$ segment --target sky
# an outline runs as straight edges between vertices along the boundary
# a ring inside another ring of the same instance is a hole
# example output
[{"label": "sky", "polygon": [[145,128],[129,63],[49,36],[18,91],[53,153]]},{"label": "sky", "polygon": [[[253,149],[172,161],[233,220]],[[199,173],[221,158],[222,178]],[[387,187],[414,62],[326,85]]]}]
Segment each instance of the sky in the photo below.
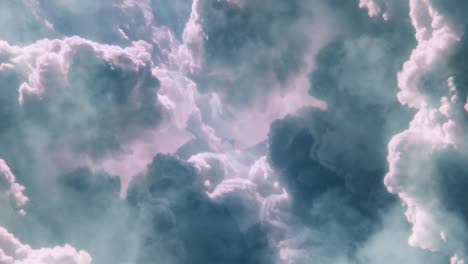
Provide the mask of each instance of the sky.
[{"label": "sky", "polygon": [[395,264],[468,264],[468,137],[468,65],[468,24],[465,18],[468,6],[464,0],[53,0],[0,0],[0,264]]}]

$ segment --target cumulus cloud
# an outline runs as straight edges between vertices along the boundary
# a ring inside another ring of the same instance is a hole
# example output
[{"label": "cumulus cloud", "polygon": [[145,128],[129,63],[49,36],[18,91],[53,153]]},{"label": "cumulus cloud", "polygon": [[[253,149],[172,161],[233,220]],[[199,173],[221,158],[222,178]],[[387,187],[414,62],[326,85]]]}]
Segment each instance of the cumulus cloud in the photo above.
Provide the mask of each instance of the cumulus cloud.
[{"label": "cumulus cloud", "polygon": [[[453,256],[452,263],[464,258],[466,238],[459,235],[466,227],[465,223],[466,219],[462,205],[456,201],[461,198],[457,186],[464,186],[463,175],[465,170],[463,164],[466,157],[462,132],[465,128],[465,113],[464,108],[465,100],[462,87],[457,87],[454,71],[450,69],[450,57],[461,38],[457,28],[452,26],[452,21],[446,17],[430,1],[410,1],[410,15],[418,44],[398,75],[400,91],[398,97],[401,103],[416,108],[417,112],[407,129],[394,137],[389,144],[389,171],[385,178],[385,183],[390,191],[397,194],[407,207],[406,216],[412,224],[412,233],[409,241],[411,245],[434,251],[440,251]],[[446,82],[437,81],[445,78]]]},{"label": "cumulus cloud", "polygon": [[[2,195],[6,195],[11,202],[12,206],[16,208],[20,208],[25,205],[29,201],[28,197],[24,193],[25,187],[22,185],[16,182],[16,178],[4,160],[0,158],[0,176],[1,174],[0,183],[0,190]],[[25,214],[24,210],[20,209],[20,214]]]},{"label": "cumulus cloud", "polygon": [[462,234],[466,228],[466,211],[460,202],[464,199],[461,191],[466,185],[465,177],[466,173],[466,153],[463,132],[466,128],[466,112],[464,108],[466,101],[466,88],[463,75],[464,68],[459,66],[464,64],[465,40],[465,24],[459,20],[460,16],[454,7],[466,10],[465,4],[449,1],[445,3],[438,1],[410,1],[410,15],[415,31],[415,37],[418,42],[407,61],[398,75],[398,85],[400,89],[398,99],[402,104],[416,108],[417,112],[406,130],[393,137],[388,146],[389,152],[388,157],[389,171],[385,177],[385,183],[390,192],[397,194],[406,207],[406,217],[412,225],[412,231],[409,241],[410,245],[453,256],[450,263],[463,263],[466,258],[466,237]]},{"label": "cumulus cloud", "polygon": [[130,187],[127,200],[137,208],[138,222],[141,227],[142,239],[137,263],[145,263],[155,258],[164,260],[165,263],[203,263],[207,262],[238,263],[246,259],[244,248],[245,244],[241,233],[232,216],[222,207],[212,202],[203,191],[203,183],[197,178],[196,169],[186,162],[170,156],[157,155],[149,166],[147,174],[137,180]]},{"label": "cumulus cloud", "polygon": [[[11,137],[23,133],[29,142],[17,142],[35,151],[47,148],[52,154],[48,157],[40,157],[59,161],[56,165],[70,167],[78,160],[83,164],[106,168],[112,173],[118,172],[128,178],[143,169],[157,151],[174,151],[191,137],[183,131],[192,107],[187,105],[188,110],[178,109],[174,110],[170,102],[184,103],[191,98],[177,95],[176,84],[167,83],[166,79],[172,77],[170,73],[157,71],[153,72],[152,53],[153,46],[143,41],[138,41],[126,48],[100,44],[78,37],[73,37],[60,40],[42,40],[26,47],[14,46],[2,41],[2,69],[1,73],[6,92],[1,95],[5,101],[3,133],[4,138]],[[142,161],[131,166],[122,167],[117,163],[131,158]],[[159,137],[166,137],[167,144],[159,143]],[[162,94],[157,94],[162,84],[157,76],[163,80]],[[12,125],[13,121],[22,125]],[[4,144],[12,144],[5,140]]]},{"label": "cumulus cloud", "polygon": [[91,263],[124,263],[260,263],[264,264],[335,263],[385,263],[396,260],[414,263],[464,263],[468,212],[463,205],[467,155],[465,141],[467,95],[464,70],[466,47],[464,12],[466,5],[456,0],[360,0],[348,1],[294,0],[290,1],[196,0],[161,1],[157,0],[68,1],[45,0],[37,1],[8,1],[0,5],[4,29],[0,29],[0,192],[12,204],[0,216],[0,263]]},{"label": "cumulus cloud", "polygon": [[87,252],[81,250],[79,251],[67,244],[63,246],[51,248],[32,249],[29,245],[22,244],[15,236],[2,227],[0,227],[0,263],[5,264],[26,264],[30,263],[45,264],[57,264],[61,263],[74,264],[90,264],[92,259]]}]

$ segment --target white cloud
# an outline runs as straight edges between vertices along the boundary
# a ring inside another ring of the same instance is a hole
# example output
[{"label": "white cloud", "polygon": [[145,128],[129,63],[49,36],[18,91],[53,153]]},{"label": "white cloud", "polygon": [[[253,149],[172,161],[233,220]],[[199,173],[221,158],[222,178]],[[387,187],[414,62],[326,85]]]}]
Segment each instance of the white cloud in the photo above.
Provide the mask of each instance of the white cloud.
[{"label": "white cloud", "polygon": [[[25,188],[24,186],[16,182],[16,177],[11,171],[6,162],[2,159],[0,159],[0,195],[6,195],[11,201],[14,208],[20,208],[24,206],[28,201],[28,197],[24,194]],[[22,209],[20,209],[20,214],[25,214],[25,211]]]},{"label": "white cloud", "polygon": [[14,235],[10,233],[4,228],[0,226],[0,264],[90,264],[92,259],[88,253],[82,250],[79,251],[67,244],[51,248],[32,249],[29,245],[21,243]]},{"label": "white cloud", "polygon": [[443,252],[448,255],[459,254],[458,258],[452,258],[452,263],[458,263],[460,257],[464,259],[464,243],[457,233],[464,232],[464,226],[460,217],[451,212],[443,199],[444,186],[449,179],[444,179],[436,164],[436,157],[447,152],[466,158],[465,143],[463,117],[460,113],[463,111],[463,100],[459,100],[454,83],[453,77],[449,77],[446,85],[436,86],[437,92],[445,95],[440,100],[439,106],[430,101],[430,92],[421,80],[436,67],[443,64],[452,48],[460,38],[451,27],[449,21],[440,14],[431,4],[429,0],[410,0],[410,17],[415,30],[415,37],[418,42],[417,47],[412,51],[411,56],[398,75],[398,83],[400,90],[398,97],[400,103],[417,109],[418,111],[411,122],[408,129],[393,137],[388,146],[388,155],[389,171],[385,177],[385,184],[390,192],[397,194],[407,208],[405,215],[412,226],[412,232],[409,241],[410,245],[437,252]]},{"label": "white cloud", "polygon": [[446,58],[451,48],[459,39],[458,35],[450,26],[447,20],[432,7],[429,0],[410,0],[410,17],[415,30],[415,37],[417,41],[417,46],[412,52],[408,61],[404,63],[403,68],[398,75],[398,85],[401,90],[398,94],[398,98],[401,103],[410,107],[421,108],[427,105],[427,99],[421,90],[421,79],[423,75],[440,63]]}]

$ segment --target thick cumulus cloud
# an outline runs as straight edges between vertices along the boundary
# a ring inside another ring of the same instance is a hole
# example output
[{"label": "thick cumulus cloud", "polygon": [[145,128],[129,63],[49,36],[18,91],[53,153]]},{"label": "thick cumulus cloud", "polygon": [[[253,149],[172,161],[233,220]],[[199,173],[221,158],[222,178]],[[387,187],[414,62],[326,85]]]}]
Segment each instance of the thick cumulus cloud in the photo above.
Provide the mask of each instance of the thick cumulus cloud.
[{"label": "thick cumulus cloud", "polygon": [[[96,156],[102,155],[101,151],[116,148],[123,137],[130,137],[135,126],[151,126],[157,124],[161,117],[160,110],[156,102],[156,90],[159,85],[157,78],[152,75],[148,46],[143,43],[135,43],[134,47],[124,50],[117,48],[101,48],[88,42],[76,39],[67,39],[63,42],[52,42],[38,43],[39,48],[32,47],[30,52],[34,55],[25,54],[11,60],[20,60],[23,56],[29,59],[25,64],[33,67],[26,82],[22,83],[19,88],[19,102],[27,113],[35,113],[31,122],[38,123],[48,129],[56,130],[56,137],[68,141],[67,137],[73,138],[76,142],[70,146],[78,152],[83,152]],[[83,124],[87,124],[87,129],[79,127]],[[35,58],[34,53],[41,54]],[[56,48],[50,52],[50,48]]]},{"label": "thick cumulus cloud", "polygon": [[[140,172],[158,151],[174,150],[186,140],[187,135],[178,133],[179,129],[169,121],[176,113],[161,101],[158,94],[161,84],[156,74],[152,60],[152,45],[142,41],[133,42],[126,48],[98,43],[78,37],[50,40],[44,39],[24,47],[16,46],[4,41],[0,45],[0,76],[2,88],[0,114],[2,121],[0,128],[2,156],[1,177],[1,191],[16,209],[31,212],[22,219],[2,207],[1,222],[12,232],[35,247],[47,247],[52,244],[72,243],[88,249],[97,263],[119,263],[131,258],[131,243],[122,241],[119,231],[128,228],[125,204],[120,201],[121,186],[118,179],[109,175],[121,176],[123,180]],[[17,263],[52,263],[54,258],[37,253],[17,259],[8,251],[8,255]],[[57,261],[66,261],[66,254],[58,252]],[[66,247],[63,251],[72,256],[73,252]],[[166,144],[156,144],[162,137]],[[168,134],[167,127],[174,128]],[[122,167],[122,160],[128,163]],[[29,197],[31,203],[25,204]],[[95,173],[101,170],[109,171]]]},{"label": "thick cumulus cloud", "polygon": [[0,263],[9,263],[209,263],[294,264],[311,263],[464,263],[466,255],[468,213],[464,205],[466,181],[465,119],[468,109],[465,72],[466,45],[464,13],[467,5],[455,0],[356,0],[352,1],[294,0],[290,1],[198,0],[112,0],[100,1],[48,0],[8,1],[0,4],[0,20],[5,26],[0,32]]},{"label": "thick cumulus cloud", "polygon": [[[386,192],[383,180],[387,167],[385,149],[390,138],[407,124],[411,118],[411,112],[402,109],[395,98],[396,76],[402,64],[410,53],[414,42],[409,20],[396,20],[391,18],[405,13],[401,6],[390,10],[386,18],[374,18],[375,22],[352,35],[338,38],[320,51],[316,58],[316,68],[310,75],[311,86],[310,93],[327,102],[327,109],[323,111],[307,109],[272,124],[269,136],[269,161],[278,174],[279,181],[287,190],[291,204],[291,214],[297,218],[296,229],[310,231],[308,235],[296,235],[285,252],[294,263],[307,263],[320,256],[324,263],[372,263],[376,255],[365,257],[367,248],[376,248],[372,237],[377,233],[392,239],[400,239],[403,244],[407,241],[404,236],[393,237],[384,231],[391,222],[401,220],[385,220],[391,217],[390,213],[396,205],[396,200]],[[401,249],[416,257],[416,261],[423,263],[436,263],[441,260],[405,246]],[[401,223],[393,227],[404,233],[409,228]]]},{"label": "thick cumulus cloud", "polygon": [[160,155],[155,157],[153,161],[149,166],[147,174],[140,180],[136,180],[135,184],[130,186],[128,197],[129,202],[137,208],[138,223],[142,228],[142,239],[139,251],[137,263],[148,263],[152,260],[159,259],[166,263],[236,263],[245,262],[245,242],[235,221],[225,208],[214,203],[202,190],[203,183],[198,181],[195,168],[184,162],[173,157]]},{"label": "thick cumulus cloud", "polygon": [[384,181],[390,192],[397,193],[407,207],[406,215],[412,226],[412,233],[409,241],[411,245],[453,256],[452,263],[463,263],[466,259],[466,239],[465,232],[467,219],[462,188],[466,188],[466,152],[464,134],[466,127],[466,92],[463,62],[466,55],[465,40],[466,25],[460,19],[460,10],[466,10],[466,4],[455,1],[410,1],[411,10],[410,14],[418,43],[398,76],[400,91],[399,96],[400,103],[416,108],[417,112],[407,129],[394,137],[390,142],[388,160],[390,169]]},{"label": "thick cumulus cloud", "polygon": [[[167,98],[158,94],[161,83],[156,74],[164,78],[165,74],[154,71],[151,56],[153,46],[143,41],[134,42],[127,48],[100,44],[78,37],[73,37],[60,40],[42,40],[26,47],[13,46],[3,41],[1,45],[1,68],[0,72],[2,81],[2,133],[1,145],[4,151],[21,152],[20,147],[36,159],[53,164],[49,168],[71,169],[79,163],[95,167],[104,167],[114,173],[118,170],[125,176],[135,174],[149,162],[157,149],[164,151],[175,149],[188,139],[188,135],[178,131],[185,126],[182,119],[182,124],[166,125],[164,120],[180,119],[162,99]],[[144,146],[143,142],[156,142],[165,132],[161,125],[175,127],[171,135],[166,136],[166,144]],[[124,168],[120,167],[117,161],[135,157],[142,162]],[[4,153],[6,161],[13,160],[18,153]],[[48,157],[40,154],[45,150],[49,152]]]}]

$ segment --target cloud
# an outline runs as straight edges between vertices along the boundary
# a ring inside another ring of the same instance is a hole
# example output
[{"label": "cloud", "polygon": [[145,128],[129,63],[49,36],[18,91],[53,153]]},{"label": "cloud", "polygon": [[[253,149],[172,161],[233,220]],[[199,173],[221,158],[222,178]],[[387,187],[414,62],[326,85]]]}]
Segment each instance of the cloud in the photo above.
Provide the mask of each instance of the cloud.
[{"label": "cloud", "polygon": [[[88,168],[79,168],[68,173],[52,178],[40,177],[47,185],[29,183],[27,190],[30,200],[24,207],[28,214],[22,217],[17,217],[13,215],[9,215],[7,210],[0,217],[2,223],[9,231],[34,248],[42,248],[57,244],[70,244],[78,248],[84,249],[93,259],[93,263],[130,263],[135,260],[134,248],[138,240],[133,223],[135,217],[132,210],[120,197],[120,182],[117,177],[113,177],[103,172],[94,173]],[[122,230],[128,230],[129,234],[124,234]],[[33,261],[23,263],[37,263]]]},{"label": "cloud", "polygon": [[224,155],[206,152],[193,155],[188,160],[188,162],[192,163],[197,170],[201,177],[206,187],[211,189],[211,186],[215,187],[222,181],[226,178],[229,178],[234,176],[235,171],[229,163]]},{"label": "cloud", "polygon": [[[302,31],[306,24],[313,26],[321,22],[312,20],[313,15],[308,4],[298,1],[283,3],[272,1],[267,6],[257,1],[248,1],[241,4],[231,1],[194,1],[192,9],[192,18],[187,25],[184,39],[195,58],[194,62],[199,68],[194,76],[200,87],[200,91],[216,91],[227,103],[236,105],[253,103],[262,96],[267,96],[277,89],[287,90],[287,82],[302,70],[306,65],[305,58],[309,55],[310,36]],[[325,40],[316,40],[318,48],[326,39],[325,35]],[[315,3],[318,8],[323,8],[323,4]],[[274,17],[274,20],[268,19]]]},{"label": "cloud", "polygon": [[[3,148],[8,152],[12,143],[7,137],[13,138],[15,144],[30,148],[29,153],[46,148],[52,153],[47,159],[60,160],[54,167],[63,166],[67,169],[79,160],[80,164],[106,168],[115,173],[113,166],[123,170],[123,176],[130,177],[138,173],[157,151],[175,150],[190,138],[184,131],[187,116],[191,113],[178,108],[174,110],[161,102],[161,95],[178,101],[186,99],[177,99],[174,85],[166,83],[168,72],[153,72],[153,64],[151,60],[152,45],[142,41],[134,42],[131,47],[124,48],[100,44],[78,37],[73,37],[60,40],[42,40],[26,47],[13,46],[2,41],[2,66],[1,77],[6,91],[1,95],[6,107],[1,109],[4,120],[3,133]],[[127,160],[132,157],[136,157],[143,162],[125,170],[115,164],[114,160]],[[164,135],[168,138],[168,144],[157,144],[157,138]],[[174,123],[179,132],[163,132],[165,127],[172,127]],[[17,134],[23,134],[29,142],[18,142]],[[163,79],[162,94],[158,94],[161,83],[156,75]],[[143,141],[156,143],[152,145],[144,146]],[[171,94],[167,95],[167,86],[171,87]],[[169,142],[170,133],[174,139]]]},{"label": "cloud", "polygon": [[[24,194],[25,187],[22,185],[16,182],[16,178],[4,160],[0,158],[0,176],[1,174],[0,183],[0,190],[3,195],[6,195],[10,201],[12,206],[16,208],[20,208],[24,206],[28,202],[29,198]],[[25,214],[25,211],[22,209],[20,209],[20,214]]]},{"label": "cloud", "polygon": [[180,37],[182,36],[185,25],[189,18],[191,10],[192,3],[193,2],[189,0],[175,1],[169,3],[165,1],[157,0],[152,0],[151,3],[152,8],[156,24],[168,26],[176,35]]},{"label": "cloud", "polygon": [[0,227],[0,263],[5,264],[26,264],[30,263],[45,264],[65,263],[70,264],[87,264],[91,263],[91,256],[86,252],[81,250],[79,251],[67,244],[63,246],[51,248],[32,249],[29,245],[22,244],[17,238],[2,227]]},{"label": "cloud", "polygon": [[375,232],[359,250],[357,258],[360,261],[357,263],[383,263],[381,264],[392,263],[398,261],[416,263],[448,263],[447,258],[446,257],[436,253],[431,253],[418,248],[411,247],[405,242],[410,232],[410,228],[403,214],[403,208],[397,205],[388,211],[384,216],[381,230]]},{"label": "cloud", "polygon": [[[394,95],[397,82],[395,78],[402,64],[410,53],[413,41],[409,21],[389,16],[386,22],[377,18],[367,18],[369,25],[358,30],[351,25],[352,34],[338,37],[318,52],[314,69],[310,75],[310,93],[328,104],[325,110],[304,109],[272,123],[268,140],[268,157],[272,167],[278,175],[279,183],[286,189],[291,207],[282,211],[295,221],[287,223],[286,239],[280,242],[280,255],[292,263],[306,263],[318,258],[327,263],[359,263],[360,251],[374,243],[369,239],[380,230],[382,225],[391,225],[385,221],[396,201],[388,194],[382,182],[386,171],[385,149],[392,136],[404,127],[411,118],[411,113],[400,107]],[[360,17],[360,23],[366,23],[361,13],[348,11],[347,15]],[[405,236],[393,237],[405,244]],[[392,15],[405,13],[392,8]],[[403,250],[412,251],[407,245]],[[421,253],[423,259],[426,253]]]},{"label": "cloud", "polygon": [[[2,120],[0,145],[4,159],[16,176],[16,180],[26,186],[24,193],[31,200],[23,207],[29,214],[22,220],[6,212],[0,218],[6,228],[31,245],[42,248],[48,245],[70,243],[86,249],[98,263],[116,263],[120,261],[133,260],[133,247],[137,238],[122,236],[120,230],[131,230],[129,213],[133,212],[120,199],[120,190],[125,191],[125,185],[132,177],[146,169],[146,165],[158,151],[174,151],[190,138],[185,131],[185,110],[169,108],[160,101],[159,89],[167,95],[165,72],[154,71],[151,57],[152,45],[142,41],[136,42],[126,48],[98,43],[78,37],[57,40],[42,40],[23,47],[11,45],[2,41],[0,51],[2,89],[0,113]],[[24,200],[21,194],[24,188],[17,184],[9,169],[5,167],[4,177],[8,188],[12,187],[21,207]],[[172,89],[167,98],[177,102],[177,93]],[[123,177],[122,185],[116,176]],[[166,142],[159,143],[163,137]],[[156,74],[164,81],[159,80]]]},{"label": "cloud", "polygon": [[[292,116],[273,123],[269,138],[269,161],[278,174],[278,181],[286,190],[291,206],[284,212],[290,214],[289,218],[297,220],[287,224],[287,239],[282,244],[284,248],[283,252],[292,263],[299,263],[312,260],[317,256],[328,262],[337,261],[338,257],[352,258],[354,246],[364,242],[367,236],[372,233],[378,220],[377,215],[378,211],[388,206],[390,200],[378,178],[382,176],[383,168],[377,167],[379,163],[383,166],[383,162],[377,159],[373,162],[376,167],[368,167],[364,157],[356,157],[351,164],[347,164],[354,150],[346,148],[345,138],[338,133],[346,133],[346,129],[341,130],[327,119],[321,120],[320,115],[330,117],[326,112],[305,112],[298,116]],[[369,155],[379,156],[378,149],[361,150],[361,155],[365,156],[367,150]],[[359,136],[347,134],[346,139],[352,142],[358,142]],[[337,250],[342,253],[336,255]]]},{"label": "cloud", "polygon": [[48,20],[40,16],[36,8],[37,6],[36,1],[31,1],[22,0],[18,1],[5,1],[0,4],[1,11],[0,20],[1,24],[5,26],[0,31],[0,39],[8,41],[17,44],[27,44],[46,37],[51,37],[55,36],[52,26]]},{"label": "cloud", "polygon": [[[157,0],[77,1],[40,0],[2,4],[7,11],[0,21],[12,26],[0,30],[0,126],[0,187],[13,204],[0,217],[0,263],[62,262],[95,263],[149,263],[155,260],[165,263],[262,263],[266,264],[333,263],[385,263],[397,259],[413,263],[463,263],[466,256],[464,232],[468,214],[460,201],[464,200],[466,150],[464,137],[467,95],[464,82],[465,24],[459,1],[414,0],[304,1],[183,0],[170,2]],[[13,246],[28,251],[22,255],[10,250]],[[21,216],[12,210],[26,210],[29,214]]]},{"label": "cloud", "polygon": [[[466,124],[466,112],[464,108],[466,101],[466,94],[458,63],[463,64],[464,37],[465,25],[459,23],[458,11],[450,15],[446,11],[454,10],[455,0],[444,3],[437,1],[410,1],[410,15],[415,31],[415,36],[418,42],[411,55],[398,75],[399,101],[404,105],[416,108],[417,112],[407,129],[393,137],[388,146],[389,152],[388,159],[389,171],[385,177],[385,183],[390,192],[397,194],[406,207],[406,217],[412,225],[412,232],[408,242],[413,246],[453,256],[450,263],[462,263],[466,256],[466,237],[462,234],[466,228],[466,213],[460,201],[464,199],[461,190],[465,184],[464,180],[466,155],[463,132]],[[463,9],[464,5],[460,3],[459,8]]]},{"label": "cloud", "polygon": [[248,256],[244,256],[245,243],[236,223],[230,214],[222,207],[211,201],[203,191],[203,183],[197,178],[196,169],[187,163],[170,156],[157,155],[149,166],[148,173],[141,178],[136,180],[130,187],[127,199],[139,209],[137,222],[142,229],[142,239],[138,261],[140,263],[156,258],[161,259],[168,263],[209,263],[213,262],[232,263],[242,262]]}]

